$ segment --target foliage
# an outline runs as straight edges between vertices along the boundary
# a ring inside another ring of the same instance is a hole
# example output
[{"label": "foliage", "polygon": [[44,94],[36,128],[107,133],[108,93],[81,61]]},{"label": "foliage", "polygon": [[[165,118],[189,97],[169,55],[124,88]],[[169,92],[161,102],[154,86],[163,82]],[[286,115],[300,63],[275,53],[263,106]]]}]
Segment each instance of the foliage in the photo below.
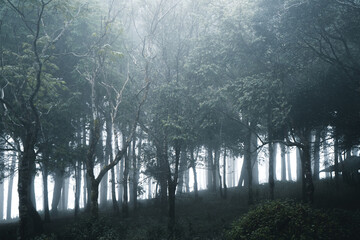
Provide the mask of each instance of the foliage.
[{"label": "foliage", "polygon": [[[327,212],[323,210],[314,209],[309,206],[291,201],[272,201],[260,205],[250,211],[240,219],[234,222],[232,228],[227,235],[228,239],[236,240],[245,239],[249,240],[254,239],[320,239],[353,239],[349,226],[344,223],[343,219],[348,219],[351,217],[344,214],[338,214],[342,211],[336,212]],[[343,216],[342,219],[337,218],[339,215]]]},{"label": "foliage", "polygon": [[84,218],[79,220],[74,224],[70,226],[65,230],[64,235],[60,238],[67,239],[91,240],[108,240],[123,239],[126,233],[125,228],[121,223],[115,222],[110,218],[103,217],[96,220],[91,218]]}]

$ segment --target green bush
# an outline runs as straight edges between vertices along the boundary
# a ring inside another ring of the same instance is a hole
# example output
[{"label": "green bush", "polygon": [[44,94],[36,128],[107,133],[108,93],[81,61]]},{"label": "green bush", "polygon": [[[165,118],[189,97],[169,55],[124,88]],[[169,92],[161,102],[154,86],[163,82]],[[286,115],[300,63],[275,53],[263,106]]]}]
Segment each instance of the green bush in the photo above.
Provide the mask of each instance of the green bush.
[{"label": "green bush", "polygon": [[[273,240],[303,239],[309,240],[313,239],[319,240],[323,239],[329,240],[334,239],[352,239],[353,229],[343,222],[352,222],[351,217],[345,214],[335,213],[330,213],[325,211],[314,209],[306,205],[297,203],[290,201],[273,201],[262,204],[251,210],[240,219],[234,222],[231,230],[226,233],[228,240],[258,240],[256,239]],[[339,219],[340,215],[348,221],[340,222]]]}]

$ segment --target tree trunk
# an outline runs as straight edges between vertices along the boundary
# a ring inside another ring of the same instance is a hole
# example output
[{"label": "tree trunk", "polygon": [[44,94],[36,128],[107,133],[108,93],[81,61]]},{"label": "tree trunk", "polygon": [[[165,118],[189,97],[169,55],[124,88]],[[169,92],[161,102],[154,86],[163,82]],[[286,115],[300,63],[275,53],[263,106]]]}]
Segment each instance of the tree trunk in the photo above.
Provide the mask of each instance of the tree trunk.
[{"label": "tree trunk", "polygon": [[252,181],[253,185],[258,185],[259,183],[258,163],[257,142],[257,138],[256,134],[252,133],[251,136],[251,144],[250,149],[251,153],[252,171]]},{"label": "tree trunk", "polygon": [[335,176],[335,183],[336,187],[338,187],[339,181],[339,149],[338,138],[337,133],[335,128],[334,133],[334,160]]},{"label": "tree trunk", "polygon": [[286,149],[285,144],[281,143],[280,145],[281,155],[281,181],[286,181],[286,159],[285,154],[286,156]]},{"label": "tree trunk", "polygon": [[167,178],[168,171],[167,166],[168,162],[167,155],[167,146],[166,139],[163,139],[163,142],[161,147],[159,142],[156,146],[157,162],[158,160],[159,172],[158,179],[160,186],[160,202],[161,212],[162,216],[166,216],[166,213],[168,205],[167,197],[168,185],[168,176]]},{"label": "tree trunk", "polygon": [[216,185],[214,184],[215,180],[214,178],[215,174],[215,169],[213,161],[213,157],[212,150],[209,146],[208,151],[208,169],[207,173],[208,178],[207,187],[208,190],[216,191]]},{"label": "tree trunk", "polygon": [[35,182],[36,170],[35,161],[30,165],[32,165],[31,168],[32,168],[31,173],[32,171],[31,178],[31,187],[30,189],[31,201],[35,209],[36,209],[36,205],[35,188]]},{"label": "tree trunk", "polygon": [[[106,121],[106,130],[107,134],[106,143],[106,147],[105,152],[106,150],[106,156],[109,160],[107,161],[113,161],[113,146],[112,148],[113,140],[113,134],[117,134],[114,131],[114,125],[110,119],[108,118]],[[119,214],[119,208],[118,203],[116,197],[116,187],[115,168],[111,168],[111,188],[112,202],[114,213],[115,215]],[[117,140],[117,138],[114,139]],[[119,165],[118,163],[117,166]]]},{"label": "tree trunk", "polygon": [[12,155],[12,158],[10,172],[8,187],[7,205],[7,211],[6,220],[11,219],[12,200],[13,184],[13,180],[15,172],[16,161],[17,155],[15,151]]},{"label": "tree trunk", "polygon": [[252,180],[253,182],[252,176],[251,151],[251,135],[252,135],[250,130],[247,130],[247,131],[244,144],[244,163],[246,163],[246,167],[248,179],[248,203],[249,205],[253,204],[253,191]]},{"label": "tree trunk", "polygon": [[[128,186],[129,168],[129,157],[130,147],[129,150],[125,155],[124,161],[125,161],[124,167],[123,180],[122,179],[123,185],[123,196],[122,207],[122,211],[125,217],[127,217],[129,216],[128,207]],[[125,137],[124,136],[123,141],[125,140]]]},{"label": "tree trunk", "polygon": [[227,155],[225,154],[227,154],[226,147],[224,149],[223,164],[223,190],[224,188],[223,194],[223,198],[226,199],[227,197],[227,191],[226,176],[227,172],[226,174],[227,163],[226,165],[226,159]]},{"label": "tree trunk", "polygon": [[47,156],[44,156],[43,169],[42,173],[43,183],[43,196],[44,214],[44,221],[46,222],[50,222],[50,216],[48,198],[48,170],[47,163],[49,160]]},{"label": "tree trunk", "polygon": [[180,162],[179,179],[178,185],[177,188],[177,194],[181,194],[183,191],[184,183],[184,179],[185,171],[187,170],[187,166],[186,151],[182,151],[181,153]]},{"label": "tree trunk", "polygon": [[133,186],[132,190],[133,194],[133,204],[134,210],[136,210],[138,205],[138,190],[139,172],[139,167],[141,159],[141,149],[142,141],[141,136],[139,136],[139,140],[137,145],[138,149],[138,153],[136,157],[135,152],[135,145],[132,147],[134,147],[133,152]]},{"label": "tree trunk", "polygon": [[33,172],[33,167],[35,164],[36,155],[34,150],[35,148],[35,139],[33,126],[26,126],[26,129],[25,137],[22,142],[24,150],[21,155],[19,159],[18,172],[18,185],[19,207],[19,215],[20,219],[19,228],[19,239],[29,239],[39,234],[43,231],[43,227],[41,218],[31,201],[31,192],[30,194]]},{"label": "tree trunk", "polygon": [[242,187],[243,183],[244,185],[244,187],[248,187],[248,178],[249,180],[248,176],[247,167],[247,163],[245,159],[245,157],[244,155],[243,162],[241,170],[239,179],[238,183],[238,187]]},{"label": "tree trunk", "polygon": [[[270,140],[269,147],[269,178],[268,183],[269,181],[270,199],[273,200],[274,200],[274,188],[275,184],[274,177],[274,158],[276,151],[275,153],[274,149],[276,146],[275,144],[271,143],[271,141]],[[269,136],[270,138],[270,134],[269,132]]]},{"label": "tree trunk", "polygon": [[277,160],[278,145],[279,144],[275,142],[274,144],[273,142],[273,175],[274,181],[277,181],[278,180],[277,176],[278,178],[277,173],[277,163],[278,165]]},{"label": "tree trunk", "polygon": [[[5,199],[4,193],[5,195],[4,187],[4,183],[0,173],[0,220],[1,222],[4,218],[4,197]],[[2,169],[4,167],[5,163],[5,152],[0,150],[0,169]],[[5,143],[0,137],[0,149],[3,148],[5,149]]]},{"label": "tree trunk", "polygon": [[216,171],[213,171],[213,179],[215,180],[214,184],[215,188],[214,187],[213,191],[216,192],[216,189],[219,188],[220,194],[221,197],[222,195],[221,181],[220,168],[220,163],[219,165],[220,159],[220,151],[219,149],[215,149],[214,152],[214,170]]},{"label": "tree trunk", "polygon": [[287,147],[286,154],[287,167],[288,179],[290,181],[292,181],[291,164],[290,163],[291,158],[290,160],[290,149],[291,148]]},{"label": "tree trunk", "polygon": [[297,182],[301,182],[302,180],[302,168],[301,155],[299,147],[296,147],[296,170]]},{"label": "tree trunk", "polygon": [[63,186],[63,177],[64,173],[62,170],[58,170],[58,168],[55,172],[54,179],[54,186],[52,202],[52,208],[51,212],[53,216],[57,216],[58,214],[58,206],[60,201],[61,193]]},{"label": "tree trunk", "polygon": [[152,181],[151,177],[148,177],[148,194],[147,198],[150,199],[152,198]]},{"label": "tree trunk", "polygon": [[[304,145],[302,149],[302,156],[303,176],[303,198],[304,202],[311,203],[312,205],[313,201],[313,197],[314,189],[312,178],[311,163],[311,152],[310,143],[308,142],[309,143],[304,142]],[[311,134],[311,133],[312,132],[308,133]]]},{"label": "tree trunk", "polygon": [[61,209],[65,211],[68,209],[68,201],[69,185],[69,179],[70,178],[66,177],[64,178],[63,179],[63,186],[61,199],[62,201],[62,207]]},{"label": "tree trunk", "polygon": [[[321,137],[323,142],[322,146],[323,150],[324,166],[326,168],[330,166],[328,154],[328,146],[326,138],[327,138],[327,130],[323,130],[321,133]],[[326,178],[330,178],[332,173],[330,172],[326,172]]]},{"label": "tree trunk", "polygon": [[[110,125],[110,121],[106,121],[106,130],[107,134],[105,142],[105,155],[103,149],[104,149],[103,142],[103,135],[101,130],[99,145],[98,143],[97,156],[98,160],[101,164],[101,168],[108,165],[109,161],[110,151],[109,147],[110,149],[109,143],[110,145],[112,144],[111,139],[111,131],[109,135],[108,129],[108,125]],[[108,173],[103,176],[103,177],[100,183],[100,205],[106,209],[108,198],[107,199],[108,194]]]},{"label": "tree trunk", "polygon": [[176,187],[178,182],[178,178],[179,166],[180,158],[181,148],[179,143],[175,143],[175,166],[173,179],[172,176],[170,166],[168,161],[167,163],[167,167],[168,171],[167,175],[168,179],[168,183],[169,201],[169,228],[171,236],[173,236],[175,224],[175,202],[176,198],[175,197]]},{"label": "tree trunk", "polygon": [[314,148],[314,167],[313,180],[315,181],[319,180],[319,176],[320,158],[320,137],[321,131],[320,129],[316,129],[315,137]]},{"label": "tree trunk", "polygon": [[194,189],[195,199],[199,198],[198,197],[198,182],[196,168],[196,161],[194,157],[194,149],[191,149],[191,150],[190,154],[191,152],[190,167],[191,167],[193,171],[194,183]]},{"label": "tree trunk", "polygon": [[[4,192],[5,194],[4,189],[4,185],[2,180],[0,180],[0,220],[1,222],[4,218]],[[1,158],[0,161],[2,160]]]},{"label": "tree trunk", "polygon": [[75,217],[77,217],[80,210],[80,198],[81,180],[81,165],[80,161],[76,161],[75,172],[75,196],[74,209],[74,213]]}]

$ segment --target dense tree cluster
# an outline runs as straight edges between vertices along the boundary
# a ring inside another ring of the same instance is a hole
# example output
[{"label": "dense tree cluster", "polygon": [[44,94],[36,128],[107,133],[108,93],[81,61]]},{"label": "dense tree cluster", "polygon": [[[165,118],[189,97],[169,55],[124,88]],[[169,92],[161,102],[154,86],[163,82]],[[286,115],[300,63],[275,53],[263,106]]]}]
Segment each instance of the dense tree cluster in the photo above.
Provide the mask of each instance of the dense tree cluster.
[{"label": "dense tree cluster", "polygon": [[[175,195],[192,189],[197,197],[199,186],[198,171],[201,167],[206,169],[206,188],[226,196],[228,169],[235,166],[229,158],[244,157],[239,180],[232,176],[240,187],[244,185],[248,191],[249,203],[253,202],[252,186],[259,183],[258,170],[260,151],[267,151],[265,162],[268,166],[269,198],[274,199],[277,148],[281,151],[282,180],[291,179],[290,150],[297,149],[297,179],[303,183],[303,201],[312,203],[314,190],[313,180],[319,180],[320,160],[320,148],[328,152],[328,145],[334,146],[333,160],[324,152],[324,165],[333,165],[337,182],[342,158],[358,154],[357,147],[360,143],[360,2],[351,0],[319,0],[305,1],[291,0],[221,1],[203,0],[199,1],[149,0],[128,1],[0,0],[0,178],[8,180],[8,220],[14,173],[18,174],[17,190],[19,198],[20,240],[42,232],[42,219],[37,211],[34,190],[35,175],[41,172],[43,183],[44,221],[50,221],[51,215],[55,216],[61,204],[66,210],[69,191],[69,177],[75,178],[75,216],[79,213],[81,202],[97,219],[99,205],[106,207],[110,198],[115,212],[119,213],[119,205],[124,214],[128,215],[129,201],[136,210],[138,196],[147,186],[147,193],[160,199],[163,212],[169,216],[169,230],[175,226]],[[48,196],[48,176],[53,178],[54,187],[50,209]],[[4,186],[0,185],[0,218],[3,214]],[[193,174],[193,186],[189,186],[189,173]],[[152,182],[156,182],[156,190],[152,189]]]}]

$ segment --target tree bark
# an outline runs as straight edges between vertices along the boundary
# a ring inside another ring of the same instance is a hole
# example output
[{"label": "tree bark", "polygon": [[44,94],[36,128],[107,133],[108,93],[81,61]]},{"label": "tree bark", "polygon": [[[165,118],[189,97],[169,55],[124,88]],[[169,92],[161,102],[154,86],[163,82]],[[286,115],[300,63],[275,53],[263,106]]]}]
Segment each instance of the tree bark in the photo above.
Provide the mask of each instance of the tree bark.
[{"label": "tree bark", "polygon": [[44,156],[45,161],[43,163],[42,175],[43,181],[43,196],[44,214],[44,221],[46,222],[50,222],[50,215],[48,199],[48,170],[47,163],[49,160],[47,156]]},{"label": "tree bark", "polygon": [[207,189],[209,190],[216,191],[216,185],[214,184],[215,180],[214,178],[215,174],[215,169],[213,161],[213,153],[211,148],[209,146],[208,151],[208,162],[207,181]]},{"label": "tree bark", "polygon": [[187,166],[186,151],[182,151],[181,153],[180,162],[179,179],[178,185],[177,188],[177,194],[181,194],[183,191],[184,183],[184,179],[185,171],[187,170]]},{"label": "tree bark", "polygon": [[285,144],[281,143],[280,145],[281,155],[281,181],[286,181],[286,149]]},{"label": "tree bark", "polygon": [[175,165],[174,174],[173,178],[172,175],[169,162],[167,162],[167,167],[168,171],[167,175],[168,179],[168,183],[169,201],[169,229],[172,236],[174,232],[175,222],[175,204],[176,198],[175,196],[176,188],[178,181],[178,177],[179,167],[181,148],[180,143],[176,142],[174,147],[175,149]]},{"label": "tree bark", "polygon": [[[123,184],[123,196],[122,207],[122,211],[125,217],[127,217],[129,216],[128,207],[128,186],[129,168],[129,157],[130,147],[127,152],[126,154],[125,152],[124,163],[124,169],[122,182]],[[123,143],[125,140],[125,138],[123,134]]]},{"label": "tree bark", "polygon": [[244,156],[243,160],[242,169],[241,167],[240,175],[238,183],[238,187],[242,187],[243,183],[244,185],[244,187],[248,187],[248,181],[249,177],[248,179],[247,165],[247,161],[245,160],[245,156]]},{"label": "tree bark", "polygon": [[[108,134],[108,130],[107,129],[110,124],[109,121],[106,121],[106,130],[107,134],[105,142],[105,155],[103,149],[104,149],[103,142],[103,135],[101,130],[100,139],[97,150],[97,156],[98,160],[101,164],[101,168],[109,164],[109,154],[110,156],[109,150],[109,144],[113,144],[111,142],[111,135]],[[107,199],[108,194],[108,174],[105,174],[100,183],[100,205],[106,209],[108,198]]]},{"label": "tree bark", "polygon": [[296,147],[296,170],[297,182],[301,182],[302,180],[302,167],[301,156],[299,147]]},{"label": "tree bark", "polygon": [[273,143],[269,143],[269,179],[270,195],[270,199],[273,200],[274,198],[274,188],[275,184],[274,177],[274,145]]},{"label": "tree bark", "polygon": [[12,155],[12,158],[10,172],[8,187],[7,207],[7,209],[6,220],[11,219],[12,200],[13,182],[13,180],[15,172],[16,161],[17,155],[15,151]]},{"label": "tree bark", "polygon": [[291,181],[292,181],[291,165],[290,162],[290,149],[291,148],[287,147],[286,152],[286,156],[287,168],[288,180]]},{"label": "tree bark", "polygon": [[63,186],[63,178],[64,172],[61,170],[57,169],[55,172],[54,177],[54,186],[52,202],[52,208],[51,212],[53,216],[57,216],[58,214],[58,206],[60,201],[61,193]]},{"label": "tree bark", "polygon": [[191,167],[193,171],[194,181],[194,187],[193,185],[194,189],[195,199],[199,198],[198,197],[198,182],[196,168],[196,161],[194,157],[194,149],[191,149],[190,155],[191,153],[190,163],[190,167]]},{"label": "tree bark", "polygon": [[[311,164],[311,151],[310,142],[305,142],[304,140],[304,144],[302,150],[302,156],[303,176],[303,198],[304,202],[311,203],[312,205],[313,201],[313,197],[314,189],[312,177]],[[311,132],[307,133],[311,135]]]},{"label": "tree bark", "polygon": [[319,176],[320,160],[320,137],[321,131],[320,129],[316,129],[315,135],[314,150],[314,167],[313,180],[315,181],[319,180]]},{"label": "tree bark", "polygon": [[77,217],[80,210],[80,198],[81,180],[81,164],[79,160],[75,162],[75,196],[74,209],[74,213],[75,217]]},{"label": "tree bark", "polygon": [[251,135],[252,135],[250,130],[247,130],[247,131],[244,144],[244,163],[246,163],[246,167],[248,179],[248,203],[249,205],[253,204],[253,187],[252,185],[253,181],[252,176],[251,151]]},{"label": "tree bark", "polygon": [[258,185],[259,183],[258,161],[257,145],[257,138],[256,134],[252,133],[251,136],[251,144],[250,149],[251,153],[252,171],[252,176],[253,182],[252,180],[253,185]]},{"label": "tree bark", "polygon": [[215,180],[214,185],[215,185],[214,192],[216,192],[216,189],[219,188],[220,194],[221,197],[222,195],[222,187],[220,171],[220,148],[219,150],[218,148],[214,150],[214,166],[215,174],[213,178]]},{"label": "tree bark", "polygon": [[[4,183],[1,174],[0,175],[0,221],[4,219],[4,197],[5,199],[4,193],[5,195],[4,187]],[[5,152],[1,150],[0,151],[0,170],[5,164]],[[0,137],[0,149],[3,148],[5,149],[5,143]]]},{"label": "tree bark", "polygon": [[227,150],[225,146],[224,148],[223,165],[223,187],[224,191],[223,192],[223,198],[226,199],[227,197],[227,189],[226,178],[227,180],[226,176],[227,172],[226,173],[227,163],[226,165]]},{"label": "tree bark", "polygon": [[25,136],[23,140],[23,147],[24,149],[19,159],[18,172],[18,184],[19,206],[19,214],[20,218],[19,231],[19,239],[28,239],[42,233],[43,230],[42,225],[42,221],[40,216],[32,203],[31,196],[31,187],[33,172],[32,174],[33,167],[32,167],[35,163],[36,155],[34,150],[35,148],[36,137],[34,135],[34,130],[31,125],[25,127],[26,131]]},{"label": "tree bark", "polygon": [[339,150],[338,137],[335,128],[334,137],[334,160],[335,176],[335,184],[337,188],[339,184]]}]

